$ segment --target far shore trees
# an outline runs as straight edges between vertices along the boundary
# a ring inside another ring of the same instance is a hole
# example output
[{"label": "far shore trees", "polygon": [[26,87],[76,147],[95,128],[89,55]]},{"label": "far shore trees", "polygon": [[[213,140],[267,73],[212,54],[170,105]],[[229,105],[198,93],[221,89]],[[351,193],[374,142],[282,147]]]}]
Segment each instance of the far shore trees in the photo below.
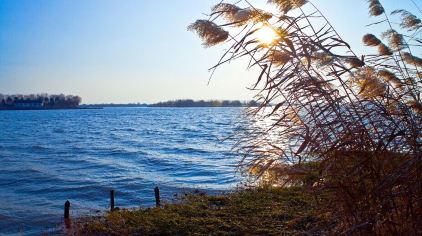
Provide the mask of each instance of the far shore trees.
[{"label": "far shore trees", "polygon": [[81,98],[78,96],[60,94],[58,95],[39,94],[23,95],[18,94],[16,95],[6,95],[0,94],[0,109],[49,109],[72,108],[77,108],[81,102]]},{"label": "far shore trees", "polygon": [[195,101],[191,99],[178,99],[180,100],[175,100],[171,101],[161,102],[149,105],[149,107],[253,107],[259,105],[254,101],[243,102],[236,100],[232,101],[226,100],[210,100],[204,101],[206,100],[201,100]]},{"label": "far shore trees", "polygon": [[[239,140],[239,151],[245,156],[240,165],[259,179],[278,185],[290,186],[298,184],[308,186],[317,198],[326,193],[332,200],[319,203],[324,205],[322,214],[331,215],[338,224],[332,233],[338,235],[422,235],[422,102],[421,98],[422,80],[422,37],[422,22],[415,14],[422,14],[417,5],[414,9],[389,11],[377,0],[368,0],[370,16],[375,18],[371,27],[384,27],[384,32],[378,36],[370,32],[363,36],[362,43],[369,49],[365,55],[357,55],[345,39],[341,37],[316,6],[308,0],[272,0],[268,2],[275,7],[272,13],[258,9],[245,0],[240,0],[233,4],[222,2],[214,6],[209,16],[190,25],[187,29],[197,32],[207,47],[223,43],[229,46],[213,69],[233,60],[245,57],[249,59],[248,67],[257,67],[261,72],[253,86],[259,106],[249,112],[251,126]],[[409,1],[416,6],[416,1]]]}]

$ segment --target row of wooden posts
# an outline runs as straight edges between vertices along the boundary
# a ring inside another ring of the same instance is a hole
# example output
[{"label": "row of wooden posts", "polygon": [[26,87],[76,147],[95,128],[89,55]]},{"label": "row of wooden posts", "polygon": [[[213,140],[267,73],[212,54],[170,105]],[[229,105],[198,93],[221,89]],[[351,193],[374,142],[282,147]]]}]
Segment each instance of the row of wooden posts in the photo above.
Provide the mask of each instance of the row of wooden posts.
[{"label": "row of wooden posts", "polygon": [[[71,204],[70,204],[69,200],[67,200],[64,205],[64,218],[65,220],[70,218],[70,208]],[[110,211],[112,211],[116,209],[115,206],[115,192],[116,191],[112,190],[110,192]],[[155,196],[156,207],[160,207],[161,206],[160,199],[160,191],[158,187],[156,187],[154,188]]]}]

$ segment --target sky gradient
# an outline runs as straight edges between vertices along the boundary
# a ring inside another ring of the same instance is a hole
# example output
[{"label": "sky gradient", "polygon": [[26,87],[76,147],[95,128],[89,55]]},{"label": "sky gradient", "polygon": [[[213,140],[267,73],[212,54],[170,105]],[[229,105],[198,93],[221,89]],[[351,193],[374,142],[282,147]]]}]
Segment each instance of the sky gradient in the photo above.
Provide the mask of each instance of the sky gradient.
[{"label": "sky gradient", "polygon": [[[247,100],[252,98],[253,93],[246,89],[257,75],[257,71],[245,71],[246,65],[240,61],[221,67],[217,72],[208,86],[209,69],[219,58],[225,47],[203,49],[200,38],[185,29],[189,24],[200,18],[207,18],[201,13],[209,13],[210,7],[220,1],[214,0],[123,0],[0,0],[0,93],[9,94],[49,93],[54,94],[61,93],[78,95],[83,98],[83,103],[103,103],[154,102],[173,99],[191,98],[196,99],[236,99]],[[328,18],[340,34],[347,39],[357,52],[363,50],[360,44],[362,35],[372,30],[364,26],[377,20],[368,16],[366,0],[315,0],[313,1]],[[388,12],[398,8],[414,9],[409,0],[384,0],[383,3]],[[260,8],[267,0],[251,0]]]}]

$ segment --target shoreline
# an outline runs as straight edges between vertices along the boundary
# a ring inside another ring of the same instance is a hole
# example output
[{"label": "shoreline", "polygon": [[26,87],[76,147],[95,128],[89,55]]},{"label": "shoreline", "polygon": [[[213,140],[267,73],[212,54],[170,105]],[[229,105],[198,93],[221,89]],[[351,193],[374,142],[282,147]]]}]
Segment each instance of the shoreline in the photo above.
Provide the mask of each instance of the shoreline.
[{"label": "shoreline", "polygon": [[318,214],[318,205],[314,197],[302,187],[277,188],[265,187],[259,187],[239,190],[225,194],[209,195],[205,192],[195,192],[176,195],[172,201],[160,204],[155,207],[127,209],[120,209],[116,208],[93,216],[78,216],[72,220],[66,220],[63,226],[64,233],[74,235],[213,235],[290,235],[305,234],[309,232],[323,234],[334,227],[332,220]]},{"label": "shoreline", "polygon": [[6,109],[0,108],[0,111],[25,111],[30,110],[28,111],[35,110],[78,110],[95,109],[102,109],[105,107],[78,107],[76,108],[8,108]]}]

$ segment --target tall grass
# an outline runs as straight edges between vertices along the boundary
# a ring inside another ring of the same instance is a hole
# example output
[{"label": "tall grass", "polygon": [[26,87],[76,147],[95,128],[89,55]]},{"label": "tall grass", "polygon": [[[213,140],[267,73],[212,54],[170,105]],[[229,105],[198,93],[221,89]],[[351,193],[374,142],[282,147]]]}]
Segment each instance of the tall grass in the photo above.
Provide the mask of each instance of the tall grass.
[{"label": "tall grass", "polygon": [[[314,4],[305,0],[270,0],[269,4],[274,5],[278,11],[266,12],[256,8],[246,0],[241,0],[233,4],[221,2],[213,7],[208,19],[195,21],[188,29],[197,32],[207,47],[222,43],[229,46],[212,70],[230,61],[246,57],[250,60],[247,67],[258,67],[261,72],[252,88],[256,93],[256,98],[260,106],[247,112],[251,121],[262,122],[265,126],[254,125],[239,138],[239,150],[244,156],[241,165],[245,171],[252,171],[259,178],[276,177],[272,180],[281,185],[305,184],[315,193],[329,193],[331,200],[324,209],[337,216],[341,223],[333,232],[337,234],[365,235],[369,234],[412,235],[421,234],[422,170],[422,105],[421,101],[422,71],[422,58],[416,56],[421,53],[422,39],[422,24],[418,17],[406,10],[396,10],[388,13],[379,0],[368,0],[369,15],[375,19],[374,25],[385,27],[384,33],[378,36],[369,32],[361,40],[368,50],[366,55],[357,55]],[[269,28],[277,35],[271,43],[264,43],[260,38],[260,31],[262,27]],[[313,176],[312,181],[302,181],[304,176]],[[402,23],[395,24],[390,18]]]}]

